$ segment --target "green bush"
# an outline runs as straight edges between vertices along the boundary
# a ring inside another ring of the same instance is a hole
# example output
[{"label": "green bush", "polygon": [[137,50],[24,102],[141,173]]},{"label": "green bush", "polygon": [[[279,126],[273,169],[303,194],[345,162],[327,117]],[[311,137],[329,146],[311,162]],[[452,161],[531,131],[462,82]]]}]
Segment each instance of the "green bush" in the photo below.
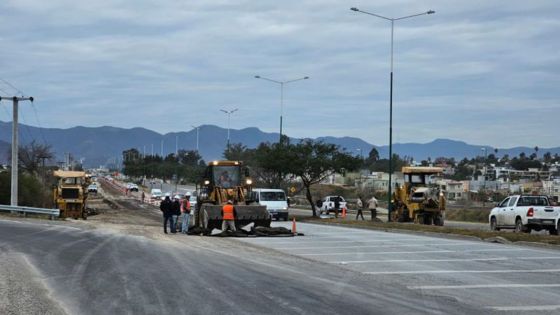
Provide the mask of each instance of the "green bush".
[{"label": "green bush", "polygon": [[[18,190],[18,205],[22,206],[37,207],[48,207],[50,204],[50,190],[48,187],[44,187],[39,179],[33,176],[24,173],[19,175]],[[0,173],[0,204],[9,205],[11,200],[11,174],[8,172]]]}]

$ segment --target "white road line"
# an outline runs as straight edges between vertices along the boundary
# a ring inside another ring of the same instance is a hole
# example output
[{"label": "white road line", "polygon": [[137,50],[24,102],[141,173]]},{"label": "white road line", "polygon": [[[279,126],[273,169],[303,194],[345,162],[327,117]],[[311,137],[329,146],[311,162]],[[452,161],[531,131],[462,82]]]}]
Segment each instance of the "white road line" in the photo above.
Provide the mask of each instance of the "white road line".
[{"label": "white road line", "polygon": [[336,249],[359,248],[373,248],[396,247],[412,247],[435,246],[473,246],[473,244],[461,242],[455,243],[447,242],[449,243],[443,243],[421,244],[391,244],[369,245],[343,246],[325,246],[303,247],[280,247],[274,249],[281,250],[302,250],[323,249]]},{"label": "white road line", "polygon": [[547,311],[560,310],[560,305],[537,305],[535,306],[500,306],[490,307],[488,308],[493,309],[499,311]]},{"label": "white road line", "polygon": [[[314,243],[372,243],[391,242],[400,243],[398,242],[413,241],[417,241],[417,239],[412,238],[410,239],[384,239],[366,240],[368,239],[360,240],[350,240],[346,239],[342,240],[328,240],[330,239],[313,240],[297,241],[299,240],[287,241],[279,241],[268,239],[249,239],[249,241],[255,241],[255,243],[276,245],[285,244],[291,244]],[[430,244],[425,244],[428,245]]]},{"label": "white road line", "polygon": [[388,275],[411,274],[437,274],[460,273],[555,273],[560,272],[560,269],[543,269],[541,270],[429,270],[407,271],[383,271],[367,272],[363,272],[364,274],[377,275]]},{"label": "white road line", "polygon": [[556,287],[560,287],[560,284],[483,284],[479,285],[443,285],[421,286],[407,286],[408,289],[421,290],[430,290],[451,289],[473,289],[496,288],[539,288]]},{"label": "white road line", "polygon": [[454,253],[458,251],[450,250],[432,250],[430,251],[406,251],[394,252],[396,251],[390,252],[356,252],[334,253],[314,253],[298,254],[296,255],[303,256],[326,256],[349,255],[375,255],[398,254],[403,254],[426,253]]},{"label": "white road line", "polygon": [[355,264],[370,263],[393,262],[455,262],[478,261],[505,261],[510,259],[506,257],[498,257],[494,258],[489,258],[455,259],[398,259],[376,260],[372,260],[350,261],[342,261],[328,262],[335,264]]},{"label": "white road line", "polygon": [[338,264],[358,264],[367,263],[390,262],[451,262],[474,261],[504,261],[509,260],[513,261],[518,260],[543,260],[560,259],[560,256],[540,257],[537,256],[533,257],[505,257],[483,258],[468,258],[430,259],[391,259],[369,260],[343,261],[330,261],[327,263]]},{"label": "white road line", "polygon": [[477,252],[504,251],[523,251],[528,249],[522,248],[496,248],[494,249],[465,250],[460,251],[454,250],[444,250],[422,251],[404,251],[396,252],[398,251],[388,252],[356,252],[334,253],[315,253],[295,254],[301,256],[322,256],[353,255],[376,255],[399,254],[414,254],[419,253],[417,254],[430,253],[454,253]]}]

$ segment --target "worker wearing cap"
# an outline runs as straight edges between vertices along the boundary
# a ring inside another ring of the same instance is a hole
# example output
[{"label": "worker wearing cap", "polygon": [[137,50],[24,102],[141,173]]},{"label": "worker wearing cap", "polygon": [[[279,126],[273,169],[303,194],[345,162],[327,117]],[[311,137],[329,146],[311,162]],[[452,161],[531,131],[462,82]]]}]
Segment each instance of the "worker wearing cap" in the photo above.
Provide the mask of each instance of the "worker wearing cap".
[{"label": "worker wearing cap", "polygon": [[235,215],[236,217],[235,209],[231,200],[228,200],[226,204],[222,207],[222,232],[224,232],[229,228],[232,232],[236,232],[235,221]]}]

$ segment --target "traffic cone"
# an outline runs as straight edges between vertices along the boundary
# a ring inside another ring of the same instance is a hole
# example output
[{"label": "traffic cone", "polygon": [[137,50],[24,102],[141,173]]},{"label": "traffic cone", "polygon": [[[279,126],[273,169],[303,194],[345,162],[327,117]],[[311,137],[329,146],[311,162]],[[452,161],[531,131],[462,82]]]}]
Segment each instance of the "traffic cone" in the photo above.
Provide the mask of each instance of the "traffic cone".
[{"label": "traffic cone", "polygon": [[347,215],[346,210],[345,206],[342,210],[342,218],[346,218],[346,213]]},{"label": "traffic cone", "polygon": [[297,234],[296,227],[296,220],[294,216],[292,224],[292,234]]}]

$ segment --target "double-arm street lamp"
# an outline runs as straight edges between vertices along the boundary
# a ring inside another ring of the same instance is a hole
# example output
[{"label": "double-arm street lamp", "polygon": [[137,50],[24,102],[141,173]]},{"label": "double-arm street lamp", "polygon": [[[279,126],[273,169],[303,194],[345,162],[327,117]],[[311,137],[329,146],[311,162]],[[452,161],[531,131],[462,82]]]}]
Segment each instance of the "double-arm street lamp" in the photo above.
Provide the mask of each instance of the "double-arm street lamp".
[{"label": "double-arm street lamp", "polygon": [[230,142],[230,120],[231,114],[239,110],[237,108],[232,110],[228,110],[220,109],[220,111],[221,111],[228,115],[227,133],[227,149],[229,152]]},{"label": "double-arm street lamp", "polygon": [[201,126],[197,126],[191,125],[191,127],[196,129],[196,150],[198,154],[199,148],[199,127]]},{"label": "double-arm street lamp", "polygon": [[393,166],[392,157],[392,113],[393,91],[393,62],[394,40],[394,25],[395,21],[401,20],[424,15],[433,14],[436,12],[432,10],[416,14],[395,18],[391,18],[368,12],[359,9],[354,7],[350,10],[357,12],[362,13],[386,20],[391,22],[391,48],[390,71],[390,110],[389,143],[389,171],[388,194],[388,221],[391,221],[391,217],[392,179]]},{"label": "double-arm street lamp", "polygon": [[282,134],[283,114],[283,105],[284,85],[294,82],[302,80],[306,80],[310,78],[307,76],[301,78],[285,81],[281,81],[275,80],[257,75],[256,74],[255,78],[264,80],[275,83],[280,85],[280,105],[281,109],[280,114],[280,138],[279,142],[281,142],[282,138]]}]

